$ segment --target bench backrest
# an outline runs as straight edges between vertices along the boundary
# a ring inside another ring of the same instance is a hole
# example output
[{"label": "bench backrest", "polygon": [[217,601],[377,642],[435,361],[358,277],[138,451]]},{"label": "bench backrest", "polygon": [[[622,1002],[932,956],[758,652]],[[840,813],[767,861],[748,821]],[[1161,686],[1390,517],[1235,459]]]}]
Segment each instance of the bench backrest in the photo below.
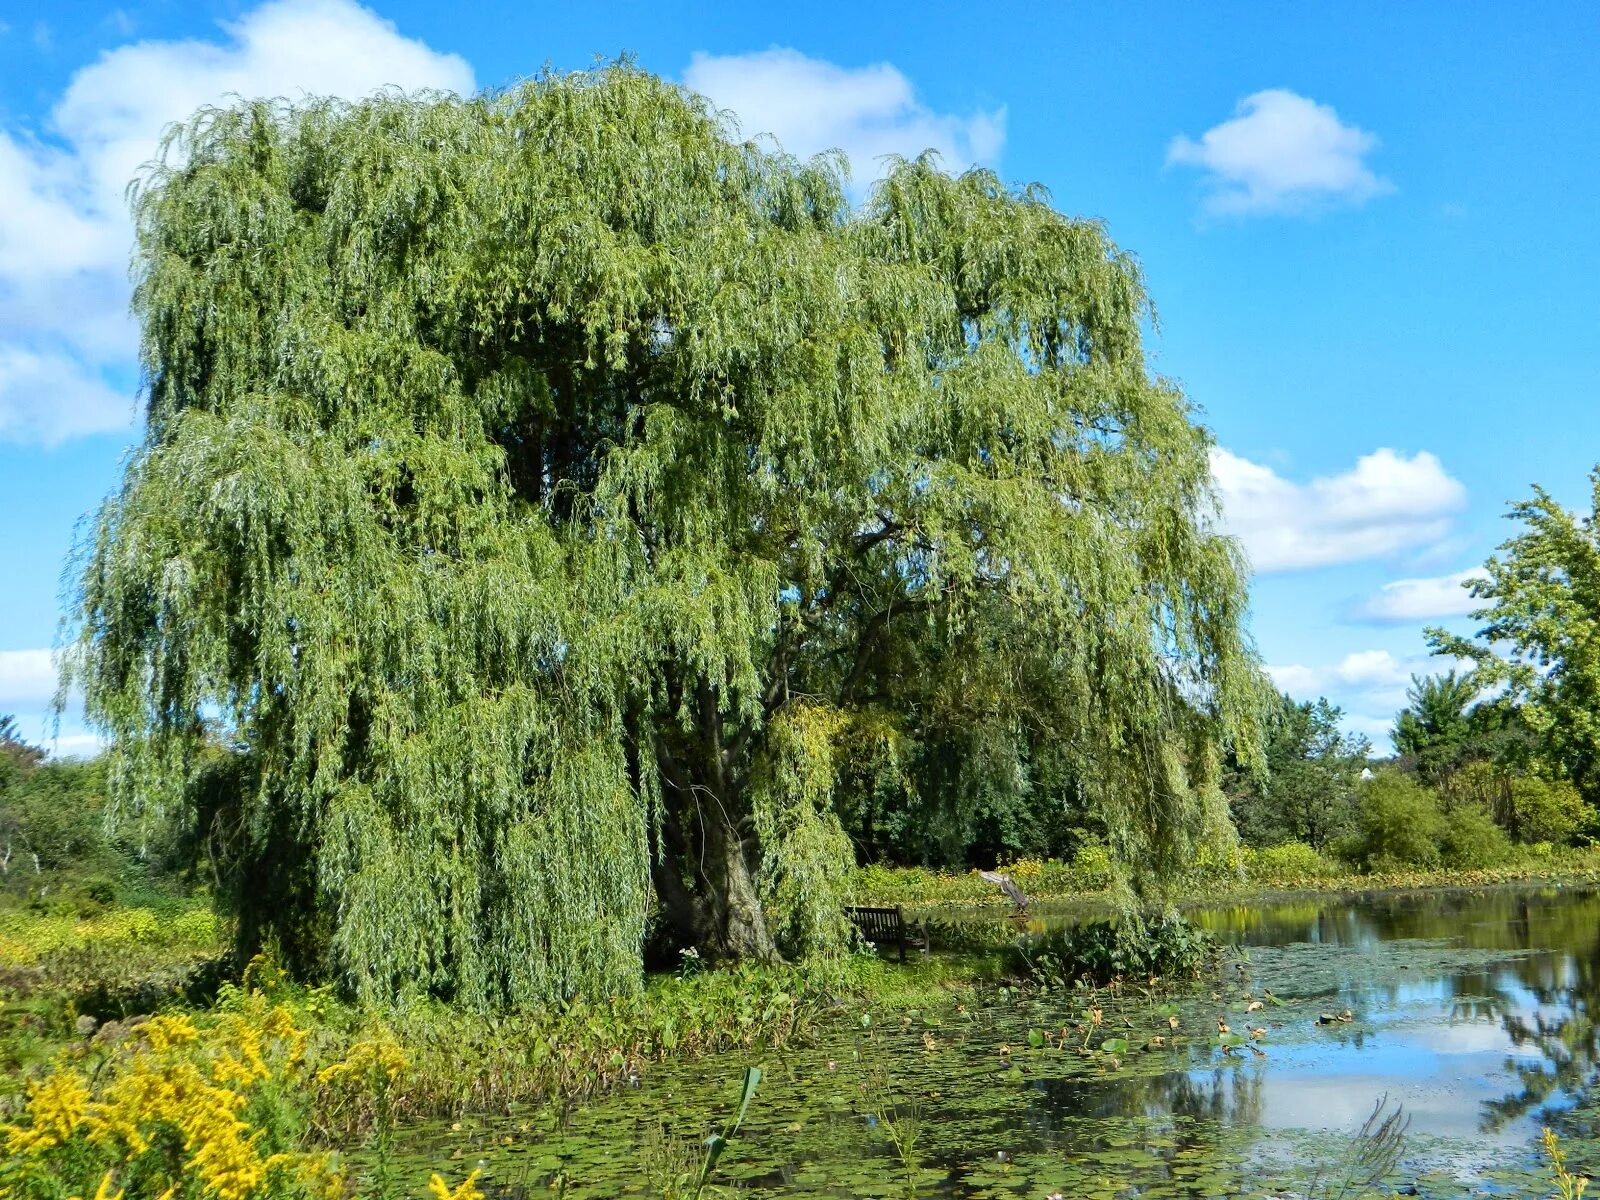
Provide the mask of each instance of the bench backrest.
[{"label": "bench backrest", "polygon": [[903,936],[905,926],[900,908],[851,907],[846,909],[846,914],[868,940],[879,941],[894,941]]}]

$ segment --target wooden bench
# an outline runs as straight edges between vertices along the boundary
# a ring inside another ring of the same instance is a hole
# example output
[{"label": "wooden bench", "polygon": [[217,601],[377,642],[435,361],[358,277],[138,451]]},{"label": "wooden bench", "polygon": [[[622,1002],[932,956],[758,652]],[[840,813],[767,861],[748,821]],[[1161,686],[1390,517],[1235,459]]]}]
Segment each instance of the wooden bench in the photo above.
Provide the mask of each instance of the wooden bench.
[{"label": "wooden bench", "polygon": [[901,908],[897,907],[846,907],[845,914],[865,940],[880,948],[887,946],[896,948],[900,962],[906,962],[906,950],[908,943],[925,948],[927,944],[925,931],[920,937],[909,933]]}]

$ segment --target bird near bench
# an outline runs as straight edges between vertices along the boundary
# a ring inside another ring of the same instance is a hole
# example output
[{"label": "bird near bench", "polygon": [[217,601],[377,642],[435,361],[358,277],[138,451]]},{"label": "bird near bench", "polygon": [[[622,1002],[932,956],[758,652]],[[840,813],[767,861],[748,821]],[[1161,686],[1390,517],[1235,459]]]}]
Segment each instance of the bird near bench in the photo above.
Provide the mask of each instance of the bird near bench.
[{"label": "bird near bench", "polygon": [[977,873],[984,880],[997,886],[1005,896],[1011,900],[1017,908],[1011,916],[1025,916],[1031,900],[1008,875],[996,871],[982,870]]}]

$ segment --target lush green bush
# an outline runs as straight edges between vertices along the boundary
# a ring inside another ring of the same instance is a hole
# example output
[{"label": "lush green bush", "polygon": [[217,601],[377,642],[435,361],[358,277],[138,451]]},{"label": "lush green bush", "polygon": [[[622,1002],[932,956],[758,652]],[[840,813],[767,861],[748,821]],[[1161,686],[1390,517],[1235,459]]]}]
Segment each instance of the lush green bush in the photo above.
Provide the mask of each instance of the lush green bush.
[{"label": "lush green bush", "polygon": [[1381,771],[1358,788],[1357,830],[1344,847],[1346,855],[1361,869],[1377,874],[1440,866],[1443,860],[1441,844],[1445,831],[1445,816],[1434,793],[1415,780],[1396,771]]},{"label": "lush green bush", "polygon": [[1345,854],[1358,868],[1373,873],[1388,874],[1443,867],[1478,871],[1507,863],[1515,854],[1511,841],[1483,804],[1460,798],[1446,810],[1436,793],[1408,775],[1388,769],[1365,782],[1360,789],[1357,833],[1346,845]]},{"label": "lush green bush", "polygon": [[1501,865],[1513,857],[1514,849],[1510,839],[1483,807],[1473,804],[1460,804],[1445,813],[1440,843],[1440,856],[1445,866],[1472,869],[1480,869]]},{"label": "lush green bush", "polygon": [[1008,957],[1009,968],[1042,984],[1060,986],[1086,976],[1101,984],[1117,977],[1143,979],[1151,977],[1173,978],[1193,976],[1216,951],[1216,943],[1210,934],[1175,914],[1150,921],[1094,921],[1050,930],[1018,939]]},{"label": "lush green bush", "polygon": [[1342,872],[1340,865],[1303,842],[1290,841],[1277,845],[1259,848],[1245,848],[1243,856],[1243,865],[1247,877],[1252,883],[1290,885],[1338,877]]},{"label": "lush green bush", "polygon": [[0,760],[11,764],[6,772],[0,772],[0,899],[26,900],[47,911],[87,917],[148,898],[180,895],[190,890],[199,850],[186,823],[174,813],[116,824],[109,819],[105,761],[27,761],[26,770],[17,766],[12,757],[0,752]]},{"label": "lush green bush", "polygon": [[1514,778],[1510,784],[1511,808],[1519,837],[1526,842],[1566,844],[1595,831],[1598,817],[1595,808],[1585,802],[1575,786],[1564,780],[1551,781],[1532,776]]}]

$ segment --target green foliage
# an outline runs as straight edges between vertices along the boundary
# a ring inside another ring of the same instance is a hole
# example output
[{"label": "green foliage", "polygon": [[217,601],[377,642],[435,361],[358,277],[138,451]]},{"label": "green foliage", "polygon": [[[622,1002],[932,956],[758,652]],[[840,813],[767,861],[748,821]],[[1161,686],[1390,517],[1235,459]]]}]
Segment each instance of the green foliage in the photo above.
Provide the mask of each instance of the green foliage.
[{"label": "green foliage", "polygon": [[1065,926],[1021,938],[1014,944],[1009,959],[1010,968],[1048,986],[1065,986],[1083,976],[1102,984],[1118,978],[1141,980],[1155,977],[1171,979],[1193,977],[1217,953],[1217,943],[1208,933],[1174,913],[1144,922],[1094,921]]},{"label": "green foliage", "polygon": [[0,897],[25,898],[46,909],[63,907],[87,916],[107,908],[119,899],[137,901],[188,890],[195,866],[193,848],[180,825],[154,820],[139,828],[113,828],[109,820],[105,761],[46,761],[37,757],[0,789]]},{"label": "green foliage", "polygon": [[98,763],[60,762],[38,765],[0,793],[0,857],[6,857],[5,881],[15,889],[46,876],[53,882],[69,873],[80,877],[116,870],[116,853],[105,834],[104,768]]},{"label": "green foliage", "polygon": [[1342,873],[1337,863],[1305,843],[1287,842],[1272,846],[1246,849],[1243,862],[1246,875],[1251,881],[1264,884],[1289,885],[1320,881],[1333,878]]},{"label": "green foliage", "polygon": [[1471,869],[1482,869],[1498,866],[1512,859],[1514,851],[1511,841],[1486,809],[1477,805],[1466,804],[1452,806],[1444,815],[1443,827],[1439,837],[1440,858],[1445,866]]},{"label": "green foliage", "polygon": [[1600,819],[1594,806],[1585,802],[1575,786],[1566,780],[1547,780],[1532,776],[1522,776],[1509,783],[1510,801],[1516,828],[1523,841],[1534,843],[1570,844],[1581,835],[1594,835]]},{"label": "green foliage", "polygon": [[1374,873],[1402,873],[1409,870],[1441,868],[1481,870],[1506,864],[1513,856],[1512,844],[1486,807],[1469,800],[1442,805],[1439,795],[1415,779],[1395,769],[1385,769],[1361,785],[1359,793],[1360,812],[1357,831],[1344,848],[1346,854],[1360,869]]},{"label": "green foliage", "polygon": [[[1215,531],[1208,437],[1175,387],[1149,373],[1140,342],[1149,307],[1135,263],[1093,222],[1062,217],[1039,188],[1009,189],[985,170],[949,177],[928,158],[894,164],[863,209],[849,209],[837,156],[803,163],[745,140],[705,102],[624,63],[480,96],[260,103],[203,111],[176,132],[137,193],[137,292],[149,400],[145,435],[83,553],[75,678],[114,746],[110,783],[125,810],[193,812],[230,886],[243,952],[270,943],[299,974],[329,976],[376,1000],[415,989],[477,1008],[636,992],[650,892],[679,939],[713,956],[764,957],[836,944],[842,876],[839,790],[896,786],[957,832],[1073,801],[1107,837],[1118,871],[1151,895],[1225,825],[1215,787],[1218,740],[1253,743],[1259,678],[1242,630],[1245,599],[1237,547]],[[222,761],[206,748],[210,715],[227,730]]]},{"label": "green foliage", "polygon": [[780,946],[787,952],[799,955],[838,950],[848,944],[849,931],[843,908],[849,901],[852,849],[831,806],[835,772],[833,758],[840,721],[835,711],[797,703],[775,720],[769,735],[773,751],[754,787],[755,829],[765,854],[760,874],[766,910]]},{"label": "green foliage", "polygon": [[1600,657],[1592,651],[1600,634],[1600,471],[1591,473],[1591,512],[1574,513],[1537,486],[1532,498],[1511,504],[1509,516],[1523,527],[1485,564],[1487,579],[1473,584],[1472,593],[1484,603],[1474,616],[1481,624],[1474,638],[1463,638],[1440,628],[1427,631],[1434,652],[1473,659],[1472,685],[1482,690],[1502,688],[1506,703],[1518,706],[1547,773],[1570,778],[1589,802],[1600,800]]},{"label": "green foliage", "polygon": [[1441,843],[1447,822],[1435,795],[1422,784],[1394,770],[1383,770],[1362,784],[1358,792],[1359,808],[1356,832],[1347,847],[1347,855],[1362,869],[1376,873],[1408,868],[1438,867],[1442,860]]},{"label": "green foliage", "polygon": [[1442,675],[1425,677],[1413,676],[1407,693],[1408,707],[1397,716],[1393,738],[1396,751],[1414,761],[1418,773],[1426,782],[1436,783],[1474,752],[1482,753],[1471,708],[1479,693],[1476,683],[1452,670]]},{"label": "green foliage", "polygon": [[1233,761],[1224,784],[1230,798],[1233,818],[1241,838],[1251,846],[1270,846],[1286,841],[1300,841],[1322,853],[1351,831],[1356,813],[1356,788],[1370,748],[1365,737],[1344,734],[1339,727],[1344,713],[1325,699],[1298,703],[1283,694],[1266,728],[1264,753],[1259,764]]},{"label": "green foliage", "polygon": [[42,750],[27,743],[19,736],[14,717],[0,714],[0,794],[23,779],[42,762],[45,756]]}]

